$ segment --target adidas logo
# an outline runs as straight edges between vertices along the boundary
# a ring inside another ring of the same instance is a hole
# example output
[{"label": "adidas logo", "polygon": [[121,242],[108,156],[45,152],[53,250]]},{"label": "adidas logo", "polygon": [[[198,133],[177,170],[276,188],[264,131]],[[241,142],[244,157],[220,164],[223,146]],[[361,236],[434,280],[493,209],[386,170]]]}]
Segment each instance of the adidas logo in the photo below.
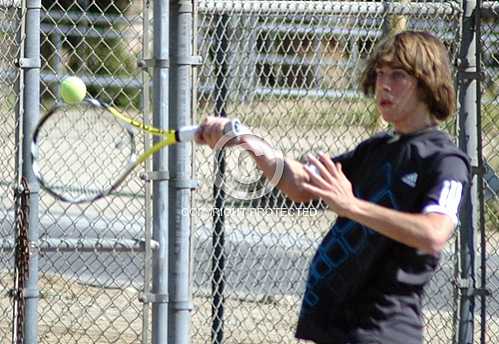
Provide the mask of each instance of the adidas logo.
[{"label": "adidas logo", "polygon": [[402,177],[402,181],[406,184],[412,187],[415,187],[417,182],[418,174],[414,172],[406,175]]}]

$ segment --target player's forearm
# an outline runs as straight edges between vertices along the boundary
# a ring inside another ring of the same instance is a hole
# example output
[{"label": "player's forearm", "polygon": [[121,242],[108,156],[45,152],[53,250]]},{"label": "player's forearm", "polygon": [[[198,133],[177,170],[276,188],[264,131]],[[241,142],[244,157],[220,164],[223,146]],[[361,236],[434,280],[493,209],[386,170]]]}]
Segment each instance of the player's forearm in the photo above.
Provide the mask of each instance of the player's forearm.
[{"label": "player's forearm", "polygon": [[293,159],[284,158],[280,152],[278,152],[265,142],[254,136],[249,135],[243,139],[243,143],[246,147],[253,157],[258,167],[267,179],[273,181],[277,181],[277,187],[287,195],[287,197],[296,202],[306,202],[313,199],[313,195],[304,191],[301,186],[304,182],[308,181],[308,176],[303,168],[303,164]]},{"label": "player's forearm", "polygon": [[451,233],[454,226],[448,217],[438,214],[415,214],[402,212],[384,207],[379,205],[362,200],[357,199],[355,206],[351,208],[345,216],[374,230],[383,235],[407,245],[428,253],[435,253],[441,251],[444,247]]}]

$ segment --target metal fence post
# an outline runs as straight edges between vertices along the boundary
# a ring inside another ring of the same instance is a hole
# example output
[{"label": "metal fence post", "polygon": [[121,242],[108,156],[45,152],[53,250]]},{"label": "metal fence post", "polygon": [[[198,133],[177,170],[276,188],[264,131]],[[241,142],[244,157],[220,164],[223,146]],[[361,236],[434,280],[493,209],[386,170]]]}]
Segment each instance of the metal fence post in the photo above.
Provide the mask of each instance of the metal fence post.
[{"label": "metal fence post", "polygon": [[[170,188],[169,251],[169,293],[170,297],[168,319],[168,331],[169,343],[188,343],[190,339],[190,313],[192,309],[190,275],[190,241],[191,237],[190,228],[190,194],[195,185],[191,178],[192,172],[191,164],[192,146],[189,142],[172,146],[170,160],[170,170],[172,171]],[[192,41],[193,7],[191,0],[178,0],[170,2],[170,32],[171,38],[170,57],[170,123],[172,127],[177,127],[191,124],[192,102],[192,86],[191,67],[199,62],[192,54]]]},{"label": "metal fence post", "polygon": [[[41,0],[26,0],[24,55],[19,62],[20,66],[24,71],[24,90],[23,95],[24,105],[22,149],[23,164],[22,173],[28,182],[31,195],[29,205],[29,222],[28,237],[30,243],[37,243],[39,238],[39,210],[39,187],[32,171],[31,160],[31,132],[39,117],[40,95],[40,18]],[[36,343],[38,334],[37,319],[37,313],[39,292],[38,287],[38,254],[36,249],[32,249],[29,258],[29,276],[26,282],[25,298],[24,343]]]},{"label": "metal fence post", "polygon": [[477,33],[479,8],[479,1],[463,1],[463,14],[461,30],[462,41],[459,53],[458,68],[458,100],[460,105],[458,123],[458,138],[460,148],[467,153],[471,160],[472,169],[470,194],[465,200],[460,216],[461,220],[460,233],[460,260],[458,286],[461,290],[460,299],[459,320],[457,338],[458,343],[467,344],[473,343],[476,284],[475,266],[476,236],[483,222],[480,216],[482,185],[482,176],[479,170],[482,166],[481,151],[480,94],[479,71],[479,53],[477,49],[477,42],[480,38]]},{"label": "metal fence post", "polygon": [[[212,243],[213,247],[212,266],[212,294],[213,298],[212,307],[212,320],[211,339],[213,344],[219,344],[223,343],[224,333],[224,306],[225,298],[224,296],[225,284],[225,201],[226,201],[224,185],[225,171],[225,155],[223,151],[216,155],[216,181],[213,188],[215,202],[214,206]],[[228,38],[227,40],[229,19],[227,15],[215,16],[216,25],[214,45],[214,59],[216,80],[214,93],[215,111],[215,116],[226,117],[226,102],[228,98]]]},{"label": "metal fence post", "polygon": [[487,288],[487,258],[485,224],[485,192],[484,181],[486,170],[486,160],[484,160],[482,150],[483,145],[482,130],[482,98],[481,100],[482,88],[481,84],[482,76],[481,60],[483,52],[481,42],[481,5],[481,1],[478,0],[475,13],[476,26],[475,27],[476,43],[475,47],[476,51],[476,99],[475,106],[477,110],[476,122],[474,127],[476,131],[476,155],[478,163],[477,173],[473,175],[475,182],[474,191],[475,203],[474,210],[478,226],[475,228],[478,232],[481,249],[480,252],[480,286],[476,289],[475,293],[480,299],[480,343],[486,343],[486,338],[487,324],[486,320],[487,314],[487,297],[490,294]]},{"label": "metal fence post", "polygon": [[[144,191],[145,199],[144,206],[145,218],[144,235],[145,241],[144,264],[144,287],[143,292],[146,299],[151,294],[152,263],[152,258],[153,254],[151,246],[152,232],[152,190],[150,182],[145,184]],[[151,26],[151,8],[152,4],[148,1],[143,1],[143,33],[142,42],[143,46],[142,57],[144,61],[150,59],[151,41],[152,37]],[[151,76],[148,71],[142,71],[142,107],[144,115],[144,123],[151,123],[151,104],[150,93]],[[143,303],[142,326],[142,344],[147,344],[151,343],[150,338],[150,299]],[[146,174],[152,170],[152,164],[150,159],[145,161],[145,168]],[[151,137],[146,134],[144,144],[146,148],[151,148]],[[147,67],[144,62],[145,69]]]},{"label": "metal fence post", "polygon": [[[153,239],[159,243],[159,248],[154,252],[153,263],[152,305],[152,343],[157,344],[167,343],[168,303],[168,246],[169,187],[168,150],[163,149],[153,158],[153,174],[151,178],[153,182]],[[168,128],[169,90],[168,92],[169,72],[169,0],[154,1],[153,14],[154,18],[153,59],[154,66],[153,81],[153,125],[159,128]],[[155,137],[155,142],[159,141]]]}]

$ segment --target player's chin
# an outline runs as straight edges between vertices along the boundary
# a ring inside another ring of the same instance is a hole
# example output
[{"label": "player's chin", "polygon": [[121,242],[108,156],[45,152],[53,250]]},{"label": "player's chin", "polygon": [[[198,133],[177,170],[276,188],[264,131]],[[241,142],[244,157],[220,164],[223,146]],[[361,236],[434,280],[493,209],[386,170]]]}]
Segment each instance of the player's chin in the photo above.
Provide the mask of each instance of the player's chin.
[{"label": "player's chin", "polygon": [[396,122],[400,119],[400,111],[396,108],[394,106],[390,106],[390,107],[381,108],[380,111],[379,111],[383,120],[391,124],[395,123]]}]

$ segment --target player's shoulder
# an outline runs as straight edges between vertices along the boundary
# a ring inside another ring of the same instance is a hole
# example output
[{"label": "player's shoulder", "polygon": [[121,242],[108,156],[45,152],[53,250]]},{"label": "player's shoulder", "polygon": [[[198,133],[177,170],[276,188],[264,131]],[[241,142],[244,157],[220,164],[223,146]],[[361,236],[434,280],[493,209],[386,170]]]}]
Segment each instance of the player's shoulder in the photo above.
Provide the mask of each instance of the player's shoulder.
[{"label": "player's shoulder", "polygon": [[381,145],[385,144],[389,141],[392,136],[389,132],[378,132],[366,139],[361,142],[357,145],[357,149],[367,149]]},{"label": "player's shoulder", "polygon": [[456,145],[451,139],[449,135],[441,130],[435,129],[413,137],[408,143],[422,159],[442,159],[449,156],[454,156],[468,162],[469,160],[468,156],[460,149]]},{"label": "player's shoulder", "polygon": [[428,171],[446,171],[447,174],[454,174],[458,175],[463,179],[467,179],[470,171],[470,159],[462,150],[458,148],[447,133],[436,129],[415,137],[408,142],[411,148],[411,152],[416,155],[416,159],[423,161]]}]

